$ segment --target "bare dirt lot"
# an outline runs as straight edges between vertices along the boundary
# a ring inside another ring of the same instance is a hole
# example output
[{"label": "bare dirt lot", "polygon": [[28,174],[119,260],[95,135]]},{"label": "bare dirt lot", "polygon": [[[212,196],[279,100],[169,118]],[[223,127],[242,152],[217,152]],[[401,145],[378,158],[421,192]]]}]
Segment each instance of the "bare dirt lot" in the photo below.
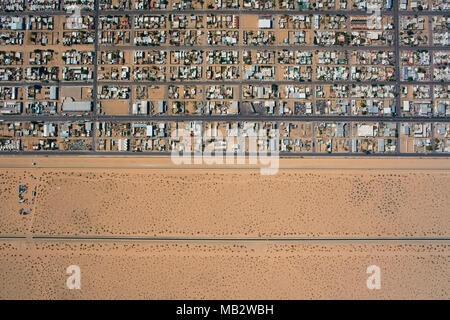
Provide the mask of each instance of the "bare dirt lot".
[{"label": "bare dirt lot", "polygon": [[[450,188],[450,173],[442,170],[416,170],[412,171],[389,169],[376,170],[346,169],[282,169],[274,176],[261,176],[258,169],[221,169],[155,168],[126,168],[43,168],[21,169],[17,168],[1,169],[2,182],[0,191],[3,195],[5,205],[1,208],[2,220],[0,234],[18,234],[30,232],[34,235],[117,235],[164,237],[331,237],[407,237],[446,236],[450,227],[449,213],[450,201],[447,195]],[[23,204],[18,202],[17,187],[18,182],[36,187],[36,195],[32,209],[32,228],[25,222],[30,220],[30,215],[21,217],[18,213]]]}]

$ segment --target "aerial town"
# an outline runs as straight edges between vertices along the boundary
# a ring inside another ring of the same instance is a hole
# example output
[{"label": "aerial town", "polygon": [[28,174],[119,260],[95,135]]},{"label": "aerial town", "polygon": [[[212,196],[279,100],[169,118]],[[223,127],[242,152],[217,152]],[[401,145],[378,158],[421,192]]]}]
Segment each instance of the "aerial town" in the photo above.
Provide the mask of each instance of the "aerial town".
[{"label": "aerial town", "polygon": [[[176,133],[180,128],[190,131],[192,138],[210,136],[214,151],[239,152],[247,151],[233,138],[251,136],[252,129],[267,132],[263,142],[275,139],[277,143],[268,143],[269,151],[291,154],[347,154],[369,155],[428,154],[441,155],[450,154],[450,58],[449,54],[450,4],[444,0],[401,0],[396,7],[391,0],[127,0],[0,0],[3,9],[0,20],[0,152],[50,152],[101,153],[108,152],[157,154],[183,150]],[[207,138],[192,146],[198,151],[205,150]],[[214,138],[219,132],[222,139]]]}]

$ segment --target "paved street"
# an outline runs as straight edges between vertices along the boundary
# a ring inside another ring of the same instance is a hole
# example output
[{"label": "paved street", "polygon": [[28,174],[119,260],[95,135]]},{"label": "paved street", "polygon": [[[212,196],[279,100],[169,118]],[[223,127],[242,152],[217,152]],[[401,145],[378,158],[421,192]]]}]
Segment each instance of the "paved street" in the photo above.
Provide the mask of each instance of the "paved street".
[{"label": "paved street", "polygon": [[49,121],[53,122],[66,121],[89,121],[112,122],[123,121],[121,122],[134,121],[226,121],[299,121],[346,122],[438,122],[449,122],[449,119],[445,117],[414,117],[410,116],[406,117],[378,116],[340,116],[318,115],[305,116],[287,115],[283,116],[271,115],[256,115],[252,116],[244,115],[158,115],[154,116],[140,115],[107,115],[85,116],[62,116],[58,115],[52,116],[43,115],[39,116],[32,116],[13,115],[9,116],[0,116],[0,121]]},{"label": "paved street", "polygon": [[[373,14],[360,10],[328,10],[324,11],[316,10],[251,10],[245,11],[245,14],[259,15],[266,14],[300,14],[309,15],[313,14],[352,15],[358,15],[363,16]],[[101,15],[116,15],[120,14],[135,15],[175,14],[185,14],[187,11],[173,10],[168,9],[166,10],[150,9],[152,10],[102,10]],[[47,11],[26,11],[2,12],[2,15],[7,16],[28,16],[67,15],[71,14],[62,10],[49,10]],[[244,11],[237,9],[217,9],[212,10],[188,10],[188,14],[242,14]],[[422,16],[429,16],[443,13],[438,11],[398,11],[398,15],[407,16],[417,15]],[[95,15],[97,10],[83,10],[80,12],[84,15]],[[390,10],[381,10],[382,15],[390,16],[396,14],[396,13]]]}]

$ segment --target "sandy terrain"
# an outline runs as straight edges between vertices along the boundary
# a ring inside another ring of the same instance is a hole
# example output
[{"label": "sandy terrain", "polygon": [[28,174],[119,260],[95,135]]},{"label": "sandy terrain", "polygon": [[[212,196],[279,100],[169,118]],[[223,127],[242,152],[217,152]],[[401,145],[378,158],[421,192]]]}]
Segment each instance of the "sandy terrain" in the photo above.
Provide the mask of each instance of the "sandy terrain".
[{"label": "sandy terrain", "polygon": [[[282,159],[279,174],[262,177],[257,167],[246,165],[230,168],[173,166],[167,158],[53,157],[2,157],[0,161],[0,192],[3,204],[0,208],[0,284],[0,298],[20,298],[89,299],[93,298],[224,299],[300,299],[305,298],[366,299],[403,298],[448,299],[450,295],[449,198],[450,182],[449,163],[448,159]],[[79,265],[82,271],[82,290],[68,290],[65,286],[68,265]],[[366,267],[376,265],[382,269],[382,290],[368,290],[366,286]],[[28,185],[27,203],[18,203],[17,184]],[[175,240],[130,240],[125,237],[170,238],[188,238]],[[101,237],[95,240],[67,240],[71,236]],[[32,208],[31,214],[22,217],[18,212],[23,206]],[[35,238],[40,236],[61,236],[55,240]],[[267,238],[285,239],[266,242]],[[13,235],[25,238],[5,239]],[[31,190],[36,190],[36,197],[31,197]],[[102,237],[120,237],[124,239],[107,239]],[[301,237],[307,240],[288,240]],[[356,239],[378,238],[369,241]]]},{"label": "sandy terrain", "polygon": [[[297,299],[312,298],[359,299],[411,298],[416,299],[445,299],[449,297],[448,266],[449,246],[440,244],[394,244],[390,245],[356,244],[349,245],[335,244],[213,244],[83,243],[65,243],[49,242],[23,243],[15,241],[0,244],[0,252],[2,259],[0,266],[0,298],[71,299],[119,298],[154,299]],[[81,290],[67,290],[66,285],[66,268],[70,265],[78,265],[81,270]],[[370,290],[366,288],[367,267],[375,264],[381,268],[381,290]]]},{"label": "sandy terrain", "polygon": [[115,100],[115,101],[102,100],[101,103],[101,109],[105,114],[110,115],[114,114],[115,115],[125,115],[129,114],[129,101],[127,100],[123,101],[119,101]]},{"label": "sandy terrain", "polygon": [[[450,226],[448,211],[450,200],[447,196],[450,185],[450,172],[437,170],[416,170],[412,172],[404,170],[319,170],[283,169],[275,176],[261,176],[257,169],[124,169],[56,169],[37,168],[33,169],[1,169],[0,173],[6,178],[25,181],[31,185],[37,185],[31,232],[35,235],[119,235],[163,237],[427,237],[447,236]],[[1,190],[8,205],[1,208],[5,226],[0,234],[27,233],[22,220],[18,220],[16,186],[4,183]]]},{"label": "sandy terrain", "polygon": [[[0,171],[0,196],[1,200],[0,213],[0,234],[6,235],[19,234],[23,234],[28,231],[33,217],[33,215],[20,215],[19,212],[22,208],[28,208],[33,209],[34,207],[32,191],[36,186],[36,178],[33,173],[21,171],[15,171],[17,172]],[[25,200],[24,204],[19,202],[18,193],[18,185],[25,184],[25,180],[29,188],[24,196]]]}]

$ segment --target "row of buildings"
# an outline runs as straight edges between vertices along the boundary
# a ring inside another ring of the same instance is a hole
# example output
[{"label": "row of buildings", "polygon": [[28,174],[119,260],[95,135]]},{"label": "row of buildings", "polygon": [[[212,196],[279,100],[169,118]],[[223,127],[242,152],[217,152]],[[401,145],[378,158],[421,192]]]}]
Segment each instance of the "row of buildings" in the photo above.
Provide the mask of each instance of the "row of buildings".
[{"label": "row of buildings", "polygon": [[255,141],[262,151],[289,153],[362,153],[367,154],[378,153],[387,154],[410,153],[450,152],[450,127],[449,123],[409,122],[402,123],[384,122],[297,122],[293,121],[283,122],[251,122],[247,121],[227,122],[195,122],[191,121],[169,122],[148,122],[144,121],[128,122],[91,122],[87,121],[67,122],[14,122],[0,121],[0,151],[97,151],[140,152],[203,151],[208,150],[214,152],[248,152]]}]

